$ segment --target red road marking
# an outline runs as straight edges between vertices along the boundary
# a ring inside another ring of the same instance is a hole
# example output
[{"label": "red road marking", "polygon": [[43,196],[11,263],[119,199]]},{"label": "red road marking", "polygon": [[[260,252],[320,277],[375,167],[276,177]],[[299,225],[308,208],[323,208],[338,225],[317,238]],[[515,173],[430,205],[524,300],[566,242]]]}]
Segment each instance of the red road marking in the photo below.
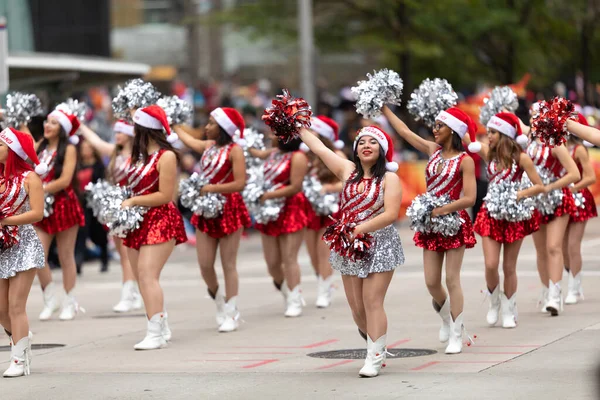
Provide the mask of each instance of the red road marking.
[{"label": "red road marking", "polygon": [[208,360],[186,360],[193,362],[255,362],[255,363],[242,366],[242,368],[253,368],[279,361],[278,359],[244,359],[240,360],[222,359],[210,359]]},{"label": "red road marking", "polygon": [[268,360],[264,360],[260,362],[243,366],[241,367],[246,369],[253,368],[265,365],[271,363],[279,361],[278,359],[270,359]]},{"label": "red road marking", "polygon": [[432,362],[427,363],[417,367],[411,369],[411,370],[416,371],[424,369],[429,367],[435,365],[439,364],[441,362],[436,361],[432,361]]},{"label": "red road marking", "polygon": [[309,349],[319,347],[337,342],[338,342],[338,339],[331,339],[329,340],[315,343],[308,345],[300,347],[302,348]]},{"label": "red road marking", "polygon": [[472,347],[481,348],[538,348],[542,346],[540,345],[502,345],[498,346],[488,345],[475,345]]},{"label": "red road marking", "polygon": [[429,367],[442,363],[467,364],[492,364],[501,363],[505,361],[434,361],[427,363],[417,367],[410,369],[414,371],[422,370]]},{"label": "red road marking", "polygon": [[409,342],[412,339],[404,339],[397,341],[387,346],[388,349],[394,348],[402,344]]},{"label": "red road marking", "polygon": [[331,364],[330,364],[316,368],[314,369],[320,370],[332,368],[338,366],[343,365],[354,362],[356,360],[345,360],[338,362]]},{"label": "red road marking", "polygon": [[525,354],[522,352],[482,352],[470,351],[466,351],[465,354],[478,354],[497,355],[518,355]]},{"label": "red road marking", "polygon": [[310,349],[334,343],[340,341],[337,339],[331,339],[326,341],[318,342],[314,343],[303,346],[234,346],[234,348],[245,349]]},{"label": "red road marking", "polygon": [[248,355],[253,354],[251,355],[262,354],[271,354],[284,355],[295,354],[291,352],[207,352],[203,354],[218,355]]}]

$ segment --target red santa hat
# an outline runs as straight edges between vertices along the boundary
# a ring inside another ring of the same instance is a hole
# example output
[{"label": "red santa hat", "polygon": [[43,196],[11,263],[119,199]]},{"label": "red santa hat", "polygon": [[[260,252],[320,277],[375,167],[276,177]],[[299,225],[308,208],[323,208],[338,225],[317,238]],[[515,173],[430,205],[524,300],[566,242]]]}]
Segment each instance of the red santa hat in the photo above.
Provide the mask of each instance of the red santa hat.
[{"label": "red santa hat", "polygon": [[121,133],[131,137],[134,137],[134,129],[133,125],[130,124],[124,120],[121,119],[116,122],[113,129],[115,133]]},{"label": "red santa hat", "polygon": [[[577,113],[577,116],[576,121],[581,124],[587,126],[589,126],[589,124],[586,118],[583,114],[579,113]],[[594,144],[584,140],[583,142],[584,146],[589,147],[594,147]]]},{"label": "red santa hat", "polygon": [[139,125],[146,128],[159,130],[163,128],[166,133],[166,138],[169,143],[174,144],[178,139],[178,135],[172,132],[168,123],[167,117],[163,109],[157,105],[151,105],[147,107],[138,109],[134,112],[133,121]]},{"label": "red santa hat", "polygon": [[227,107],[220,107],[213,110],[210,114],[222,129],[233,138],[238,135],[239,139],[235,142],[242,146],[246,143],[243,138],[243,134],[245,127],[245,123],[243,117],[236,109]]},{"label": "red santa hat", "polygon": [[311,129],[321,136],[326,138],[330,140],[333,144],[336,149],[343,149],[344,145],[343,141],[339,140],[339,125],[332,119],[326,116],[320,115],[311,119]]},{"label": "red santa hat", "polygon": [[515,114],[504,112],[500,112],[495,115],[488,121],[487,128],[494,129],[516,141],[521,147],[526,147],[528,143],[528,138],[522,132],[520,121]]},{"label": "red santa hat", "polygon": [[386,169],[391,172],[397,171],[399,167],[397,163],[393,161],[394,150],[393,147],[393,142],[390,136],[384,131],[380,128],[375,126],[368,126],[359,130],[359,131],[354,142],[353,149],[355,149],[361,137],[368,136],[375,138],[378,142],[385,155],[386,159]]},{"label": "red santa hat", "polygon": [[478,153],[481,149],[481,145],[476,139],[477,126],[470,116],[463,111],[455,107],[452,107],[444,111],[441,111],[436,118],[436,121],[440,121],[447,125],[453,131],[458,134],[461,139],[464,139],[465,135],[468,134],[471,142],[468,146],[469,153]]},{"label": "red santa hat", "polygon": [[5,143],[8,147],[22,159],[26,161],[29,160],[35,165],[35,172],[39,175],[45,174],[48,170],[48,166],[44,163],[40,163],[35,150],[34,145],[33,138],[28,134],[9,127],[0,132],[0,140]]},{"label": "red santa hat", "polygon": [[68,113],[65,111],[56,109],[48,115],[48,118],[55,118],[59,123],[65,132],[71,143],[75,145],[79,144],[79,138],[76,133],[80,125],[80,123],[76,116]]}]

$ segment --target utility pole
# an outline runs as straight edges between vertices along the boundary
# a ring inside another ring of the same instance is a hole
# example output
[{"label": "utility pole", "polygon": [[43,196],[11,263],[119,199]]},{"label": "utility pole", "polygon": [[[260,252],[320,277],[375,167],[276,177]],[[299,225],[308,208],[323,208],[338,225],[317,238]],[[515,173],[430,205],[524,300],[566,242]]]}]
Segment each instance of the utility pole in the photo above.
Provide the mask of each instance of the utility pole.
[{"label": "utility pole", "polygon": [[312,0],[298,0],[298,14],[300,55],[300,71],[302,96],[316,111],[317,103],[315,85],[314,43],[313,20],[312,15],[313,13]]},{"label": "utility pole", "polygon": [[0,95],[8,92],[9,84],[8,55],[8,34],[7,30],[6,19],[4,16],[0,16]]},{"label": "utility pole", "polygon": [[200,56],[199,52],[200,48],[199,43],[199,30],[197,18],[197,8],[196,0],[185,0],[184,7],[184,14],[183,18],[187,18],[188,22],[186,29],[187,33],[188,68],[189,74],[189,84],[193,86],[196,84],[199,76],[200,60]]}]

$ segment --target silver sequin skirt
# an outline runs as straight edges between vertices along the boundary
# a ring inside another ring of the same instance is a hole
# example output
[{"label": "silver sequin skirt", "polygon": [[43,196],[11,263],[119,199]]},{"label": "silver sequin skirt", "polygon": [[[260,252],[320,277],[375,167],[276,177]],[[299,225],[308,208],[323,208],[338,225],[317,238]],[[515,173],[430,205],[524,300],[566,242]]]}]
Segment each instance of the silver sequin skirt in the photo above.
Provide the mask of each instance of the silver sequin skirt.
[{"label": "silver sequin skirt", "polygon": [[38,236],[32,225],[23,225],[19,227],[19,233],[20,239],[18,243],[5,251],[0,253],[0,279],[8,279],[15,276],[17,273],[31,269],[36,268],[40,269],[44,267],[45,261],[43,248]]},{"label": "silver sequin skirt", "polygon": [[332,267],[343,275],[350,275],[365,278],[370,274],[391,271],[398,266],[403,264],[405,259],[401,242],[397,229],[392,224],[373,233],[374,242],[367,257],[359,261],[355,262],[341,256],[335,252],[331,252],[330,259]]}]

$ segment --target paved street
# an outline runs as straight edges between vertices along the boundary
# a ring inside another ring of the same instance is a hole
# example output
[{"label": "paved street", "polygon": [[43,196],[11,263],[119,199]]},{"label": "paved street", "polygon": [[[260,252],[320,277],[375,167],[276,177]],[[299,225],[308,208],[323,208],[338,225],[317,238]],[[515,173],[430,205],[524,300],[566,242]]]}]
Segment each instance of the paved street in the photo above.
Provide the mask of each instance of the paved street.
[{"label": "paved street", "polygon": [[386,301],[389,322],[388,343],[391,349],[430,349],[437,353],[417,357],[390,359],[381,376],[374,379],[357,378],[363,360],[317,358],[307,356],[312,353],[365,347],[353,323],[340,285],[330,309],[315,309],[316,283],[305,250],[301,254],[304,296],[309,305],[301,318],[287,320],[283,316],[283,301],[267,276],[258,236],[252,235],[241,244],[239,268],[241,280],[240,307],[244,321],[238,332],[223,335],[216,332],[213,302],[207,298],[192,246],[179,246],[164,271],[162,280],[174,339],[169,347],[160,351],[135,352],[132,347],[146,333],[143,312],[115,316],[111,311],[120,294],[120,270],[115,262],[108,274],[100,275],[96,263],[88,264],[78,286],[77,297],[87,313],[71,322],[52,321],[43,323],[37,320],[42,301],[39,285],[35,284],[28,307],[35,344],[61,344],[65,347],[35,350],[31,377],[0,381],[0,399],[281,399],[379,398],[393,399],[597,399],[600,394],[596,387],[600,381],[600,252],[600,224],[597,220],[589,227],[584,248],[584,285],[586,300],[582,304],[567,307],[561,317],[553,318],[539,313],[536,303],[540,287],[535,265],[535,253],[531,239],[526,239],[519,260],[519,327],[513,330],[486,327],[485,318],[483,257],[480,245],[467,252],[462,273],[465,293],[465,322],[470,334],[477,336],[475,345],[465,348],[463,354],[452,356],[443,355],[444,346],[437,341],[439,319],[433,311],[422,276],[421,250],[413,245],[411,231],[404,226],[400,228],[407,261],[396,273]]}]

